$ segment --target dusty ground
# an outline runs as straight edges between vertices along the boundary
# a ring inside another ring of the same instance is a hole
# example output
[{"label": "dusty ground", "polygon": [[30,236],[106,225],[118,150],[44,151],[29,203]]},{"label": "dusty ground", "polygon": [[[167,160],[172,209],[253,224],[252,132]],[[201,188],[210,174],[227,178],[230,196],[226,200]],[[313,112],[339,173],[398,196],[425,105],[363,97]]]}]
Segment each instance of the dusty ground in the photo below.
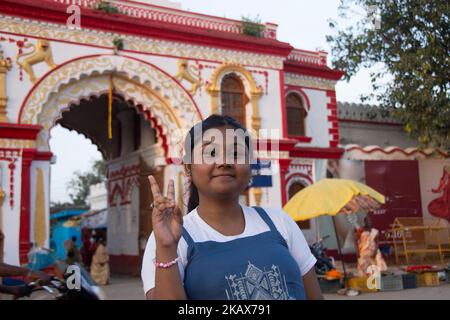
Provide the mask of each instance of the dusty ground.
[{"label": "dusty ground", "polygon": [[[438,287],[422,287],[418,288],[393,292],[364,293],[358,296],[354,297],[341,296],[337,294],[325,294],[324,297],[328,300],[419,300],[423,299],[428,300],[450,300],[450,284],[444,284]],[[121,276],[112,276],[110,285],[102,287],[107,299],[110,300],[145,300],[141,279]],[[33,294],[33,296],[27,299],[47,299],[43,293],[38,294]],[[9,300],[12,296],[3,295],[1,299]]]},{"label": "dusty ground", "polygon": [[115,276],[111,278],[111,283],[107,286],[103,286],[102,288],[108,300],[145,300],[145,297],[142,285],[142,282],[140,278],[122,277]]},{"label": "dusty ground", "polygon": [[328,294],[324,295],[326,300],[450,300],[450,284],[446,284],[438,287],[420,287],[415,289],[411,289],[399,291],[385,292],[368,293],[364,293],[358,296],[354,297],[341,296],[337,294]]},{"label": "dusty ground", "polygon": [[[392,292],[365,293],[355,297],[342,296],[335,294],[326,294],[324,299],[331,300],[394,300],[398,299],[403,300],[418,300],[422,299],[431,300],[450,300],[450,284],[445,284],[438,287],[422,287],[414,289]],[[141,280],[139,278],[113,277],[110,285],[103,287],[105,293],[108,299],[117,300],[117,299],[132,300],[141,300],[145,299],[143,292]]]}]

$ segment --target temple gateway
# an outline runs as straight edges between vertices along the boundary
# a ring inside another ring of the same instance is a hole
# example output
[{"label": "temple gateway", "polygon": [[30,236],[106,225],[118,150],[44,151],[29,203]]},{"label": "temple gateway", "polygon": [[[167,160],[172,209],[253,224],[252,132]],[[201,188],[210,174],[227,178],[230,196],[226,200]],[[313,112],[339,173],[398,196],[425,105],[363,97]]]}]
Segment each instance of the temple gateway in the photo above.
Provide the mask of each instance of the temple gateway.
[{"label": "temple gateway", "polygon": [[[149,174],[155,175],[162,188],[174,177],[178,204],[184,208],[187,183],[180,163],[180,133],[186,133],[192,125],[214,113],[231,115],[248,128],[257,132],[261,129],[278,130],[279,136],[256,136],[262,145],[276,144],[279,150],[273,153],[270,147],[258,151],[258,158],[271,161],[256,168],[253,186],[242,196],[242,204],[281,207],[291,196],[323,175],[325,159],[341,159],[345,149],[339,146],[338,115],[335,86],[344,73],[327,66],[327,52],[301,50],[277,39],[277,26],[274,22],[255,25],[240,21],[185,11],[177,4],[169,1],[29,0],[1,0],[0,16],[0,227],[5,234],[5,261],[12,264],[26,263],[30,242],[49,247],[50,195],[51,164],[54,159],[49,143],[51,129],[57,124],[84,135],[98,147],[108,165],[108,242],[112,271],[135,274],[139,269],[145,241],[151,232],[151,194],[147,180]],[[315,220],[303,227],[306,238],[316,234]]]}]

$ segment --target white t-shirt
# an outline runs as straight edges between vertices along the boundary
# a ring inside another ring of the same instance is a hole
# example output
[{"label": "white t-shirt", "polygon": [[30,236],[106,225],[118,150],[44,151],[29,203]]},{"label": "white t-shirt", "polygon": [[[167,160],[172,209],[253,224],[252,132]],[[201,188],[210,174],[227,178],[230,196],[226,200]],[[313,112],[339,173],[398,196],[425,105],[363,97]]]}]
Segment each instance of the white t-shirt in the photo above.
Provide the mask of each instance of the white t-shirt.
[{"label": "white t-shirt", "polygon": [[[256,210],[250,207],[242,206],[245,220],[245,228],[242,234],[231,236],[226,236],[220,233],[207,224],[199,215],[196,209],[195,209],[185,216],[183,220],[184,227],[191,237],[194,242],[204,242],[208,241],[223,242],[231,241],[235,239],[253,236],[270,230],[268,226],[260,216]],[[297,263],[302,276],[306,274],[316,264],[316,259],[312,254],[303,234],[298,226],[287,213],[280,209],[268,208],[264,208],[278,230],[287,243],[289,251]],[[154,263],[156,247],[154,234],[152,233],[147,243],[143,259],[141,274],[144,290],[145,294],[155,286],[155,268]],[[184,278],[184,271],[187,264],[187,253],[188,245],[182,236],[179,242],[177,251],[180,258],[178,266],[182,281]]]}]

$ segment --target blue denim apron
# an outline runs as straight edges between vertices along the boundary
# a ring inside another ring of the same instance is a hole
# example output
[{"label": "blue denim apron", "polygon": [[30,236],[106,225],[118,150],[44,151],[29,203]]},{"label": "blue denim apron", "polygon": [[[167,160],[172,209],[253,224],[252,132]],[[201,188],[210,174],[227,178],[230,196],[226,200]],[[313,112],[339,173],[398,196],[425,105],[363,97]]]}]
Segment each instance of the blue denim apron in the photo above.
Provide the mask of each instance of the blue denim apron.
[{"label": "blue denim apron", "polygon": [[195,300],[305,300],[305,295],[301,272],[297,263],[290,253],[286,242],[278,231],[270,218],[262,208],[254,207],[271,230],[252,236],[241,238],[226,242],[209,241],[195,243],[184,227],[182,235],[188,245],[187,259],[188,261],[185,270],[184,286],[188,299]]}]

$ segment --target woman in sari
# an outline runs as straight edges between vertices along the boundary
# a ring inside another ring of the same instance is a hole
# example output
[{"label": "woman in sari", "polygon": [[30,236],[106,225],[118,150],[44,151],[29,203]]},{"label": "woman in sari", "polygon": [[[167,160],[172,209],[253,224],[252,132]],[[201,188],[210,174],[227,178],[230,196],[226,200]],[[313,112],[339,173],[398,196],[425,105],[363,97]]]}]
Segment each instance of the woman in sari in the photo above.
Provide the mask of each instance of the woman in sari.
[{"label": "woman in sari", "polygon": [[94,255],[92,259],[91,270],[91,275],[93,279],[97,284],[102,285],[107,285],[109,282],[110,273],[109,266],[109,255],[106,247],[104,241],[100,240]]}]

